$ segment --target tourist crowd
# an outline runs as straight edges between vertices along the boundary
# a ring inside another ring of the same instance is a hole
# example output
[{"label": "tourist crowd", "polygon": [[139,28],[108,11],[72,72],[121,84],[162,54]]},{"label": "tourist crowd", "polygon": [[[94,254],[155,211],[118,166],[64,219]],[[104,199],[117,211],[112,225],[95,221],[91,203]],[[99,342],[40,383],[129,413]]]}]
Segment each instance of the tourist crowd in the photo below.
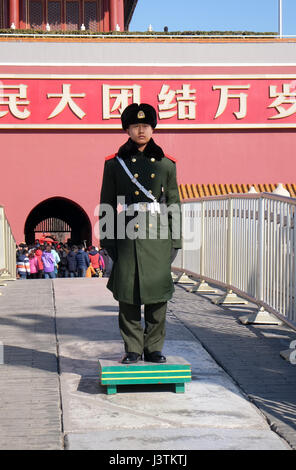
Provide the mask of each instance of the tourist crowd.
[{"label": "tourist crowd", "polygon": [[112,261],[105,250],[92,246],[87,249],[82,245],[76,245],[70,246],[60,243],[55,245],[47,243],[41,245],[37,243],[31,246],[22,243],[17,248],[16,258],[17,276],[20,279],[32,279],[66,277],[100,277],[104,276],[109,277],[112,266]]}]

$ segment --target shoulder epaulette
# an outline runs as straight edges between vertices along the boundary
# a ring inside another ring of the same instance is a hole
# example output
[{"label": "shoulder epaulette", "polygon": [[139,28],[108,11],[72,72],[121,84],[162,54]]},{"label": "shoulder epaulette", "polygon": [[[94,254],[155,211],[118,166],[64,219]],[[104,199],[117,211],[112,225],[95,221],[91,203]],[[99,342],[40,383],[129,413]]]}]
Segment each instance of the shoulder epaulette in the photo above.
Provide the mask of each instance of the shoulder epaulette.
[{"label": "shoulder epaulette", "polygon": [[178,162],[176,161],[178,160],[173,157],[166,154],[165,153],[165,157],[169,159],[175,163]]},{"label": "shoulder epaulette", "polygon": [[116,153],[111,155],[110,155],[105,158],[105,161],[109,160],[115,157],[117,154]]}]

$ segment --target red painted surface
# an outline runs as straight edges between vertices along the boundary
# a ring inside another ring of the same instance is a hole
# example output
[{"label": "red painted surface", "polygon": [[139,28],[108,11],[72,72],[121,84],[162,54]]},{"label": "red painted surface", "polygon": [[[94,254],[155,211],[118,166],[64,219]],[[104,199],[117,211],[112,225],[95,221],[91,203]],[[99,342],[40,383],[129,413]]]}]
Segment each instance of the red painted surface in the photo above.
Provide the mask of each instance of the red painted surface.
[{"label": "red painted surface", "polygon": [[116,31],[116,26],[118,25],[119,26],[121,31],[124,31],[124,7],[123,0],[110,0],[109,4],[110,18],[110,30],[112,31]]},{"label": "red painted surface", "polygon": [[[25,221],[30,211],[38,204],[47,198],[59,196],[67,198],[79,204],[87,213],[94,228],[96,220],[94,213],[98,202],[104,161],[106,155],[116,151],[126,138],[123,133],[84,132],[80,133],[63,132],[59,133],[31,132],[1,132],[2,164],[0,179],[0,202],[4,207],[14,234],[18,242],[22,241]],[[154,136],[156,142],[162,146],[168,154],[173,155],[178,159],[177,170],[179,183],[217,183],[294,182],[296,166],[294,152],[296,145],[296,132],[218,132],[181,132],[176,135],[174,132],[156,132]]]},{"label": "red painted surface", "polygon": [[[0,184],[0,203],[4,208],[17,242],[23,241],[25,221],[32,209],[41,202],[52,197],[62,197],[67,198],[80,205],[89,216],[93,229],[93,242],[97,243],[94,231],[97,218],[94,214],[98,203],[104,162],[106,156],[114,153],[127,138],[123,130],[68,130],[0,129],[1,149]],[[155,141],[162,146],[165,152],[177,159],[177,173],[179,183],[290,183],[295,183],[296,169],[295,151],[296,145],[296,132],[292,129],[230,129],[156,130],[154,136]],[[181,73],[179,69],[174,71],[170,68],[170,73]],[[24,68],[18,68],[18,73],[25,73]],[[211,69],[211,73],[221,73],[221,71]],[[284,73],[292,73],[294,69],[290,68]],[[40,67],[37,72],[46,73]],[[239,73],[234,67],[231,73]],[[54,73],[62,73],[60,68]],[[113,68],[113,73],[119,72]]]},{"label": "red painted surface", "polygon": [[163,73],[156,80],[151,72],[145,79],[131,74],[127,77],[112,78],[113,74],[102,78],[98,75],[79,77],[65,75],[60,78],[52,78],[50,74],[28,78],[24,75],[19,74],[19,78],[4,77],[0,83],[0,128],[9,124],[21,127],[40,124],[47,127],[72,125],[76,127],[99,126],[109,127],[120,126],[120,115],[125,106],[134,102],[147,102],[153,105],[157,111],[160,127],[180,126],[189,128],[207,126],[219,128],[226,125],[235,127],[248,126],[281,126],[296,125],[296,103],[295,80],[283,74],[282,78],[274,78],[261,73],[258,77],[239,78],[235,75],[223,79],[205,74],[197,76],[185,74],[179,78],[172,78]]},{"label": "red painted surface", "polygon": [[118,4],[117,0],[111,0],[109,1],[110,15],[110,29],[111,31],[115,31],[116,30],[117,18],[117,4]]},{"label": "red painted surface", "polygon": [[19,28],[19,0],[10,0],[9,3],[9,7],[10,13],[9,18],[10,22],[9,26],[11,26],[12,22],[16,26],[14,27]]}]

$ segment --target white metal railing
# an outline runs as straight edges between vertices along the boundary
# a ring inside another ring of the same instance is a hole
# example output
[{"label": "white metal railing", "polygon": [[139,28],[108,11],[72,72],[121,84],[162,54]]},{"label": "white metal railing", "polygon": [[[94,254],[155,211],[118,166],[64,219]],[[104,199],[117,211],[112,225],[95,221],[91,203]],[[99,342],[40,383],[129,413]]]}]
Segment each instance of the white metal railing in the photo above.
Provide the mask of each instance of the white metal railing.
[{"label": "white metal railing", "polygon": [[12,280],[16,279],[16,243],[14,238],[9,224],[7,219],[5,215],[4,208],[0,205],[0,282],[3,280]]},{"label": "white metal railing", "polygon": [[[257,304],[261,309],[276,315],[276,317],[288,323],[294,328],[296,327],[296,223],[296,200],[288,197],[262,193],[258,194],[230,195],[187,200],[182,205],[183,235],[183,248],[179,253],[173,265],[180,272],[188,273],[204,282],[208,282],[226,289],[226,295],[237,294]],[[238,303],[234,299],[232,303]]]}]

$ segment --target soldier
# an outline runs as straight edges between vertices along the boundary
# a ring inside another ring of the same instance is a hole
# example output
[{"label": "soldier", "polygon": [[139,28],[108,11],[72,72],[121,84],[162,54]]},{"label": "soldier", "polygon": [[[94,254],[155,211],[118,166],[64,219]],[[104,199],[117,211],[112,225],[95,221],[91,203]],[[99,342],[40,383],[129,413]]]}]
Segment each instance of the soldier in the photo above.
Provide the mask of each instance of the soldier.
[{"label": "soldier", "polygon": [[[167,362],[162,352],[165,336],[165,323],[167,302],[172,296],[174,289],[171,274],[171,266],[172,258],[181,247],[180,202],[176,177],[176,167],[174,159],[165,155],[152,138],[153,131],[157,124],[156,110],[148,104],[132,104],[123,111],[121,118],[123,128],[129,136],[128,141],[118,149],[118,153],[106,158],[101,192],[100,209],[100,242],[114,261],[113,267],[107,286],[113,293],[114,298],[119,301],[119,326],[126,353],[121,363],[128,364],[138,362],[144,352],[144,360],[159,363]],[[144,305],[145,330],[141,325],[141,305]],[[111,206],[113,211],[107,211]]]}]

